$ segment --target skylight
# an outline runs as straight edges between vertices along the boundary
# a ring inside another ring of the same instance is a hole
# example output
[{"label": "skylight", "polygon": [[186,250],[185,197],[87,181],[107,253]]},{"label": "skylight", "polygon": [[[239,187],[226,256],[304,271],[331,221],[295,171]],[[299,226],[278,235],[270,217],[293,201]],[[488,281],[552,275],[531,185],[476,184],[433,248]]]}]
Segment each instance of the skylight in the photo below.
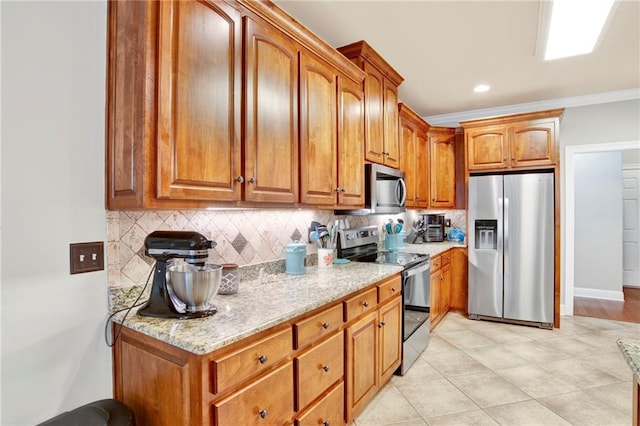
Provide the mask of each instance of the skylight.
[{"label": "skylight", "polygon": [[544,59],[551,60],[585,54],[592,52],[610,13],[615,0],[553,0],[552,10]]}]

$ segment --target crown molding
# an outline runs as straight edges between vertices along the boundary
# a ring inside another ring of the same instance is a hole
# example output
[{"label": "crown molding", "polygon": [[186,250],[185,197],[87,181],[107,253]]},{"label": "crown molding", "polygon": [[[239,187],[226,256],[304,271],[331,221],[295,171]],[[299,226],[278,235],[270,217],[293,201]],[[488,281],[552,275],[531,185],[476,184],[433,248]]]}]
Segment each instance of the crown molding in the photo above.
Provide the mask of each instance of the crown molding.
[{"label": "crown molding", "polygon": [[614,102],[636,99],[640,99],[640,88],[639,88],[572,97],[563,98],[497,107],[480,109],[456,113],[436,115],[424,117],[422,118],[433,126],[459,127],[461,121],[473,120],[483,118],[501,116],[542,110],[582,106]]}]

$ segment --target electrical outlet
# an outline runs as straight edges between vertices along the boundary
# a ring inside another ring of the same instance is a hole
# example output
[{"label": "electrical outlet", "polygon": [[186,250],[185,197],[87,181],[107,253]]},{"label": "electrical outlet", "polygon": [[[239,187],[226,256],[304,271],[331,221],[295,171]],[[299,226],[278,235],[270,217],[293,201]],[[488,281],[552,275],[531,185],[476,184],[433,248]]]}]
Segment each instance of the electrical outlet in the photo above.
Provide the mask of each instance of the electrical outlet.
[{"label": "electrical outlet", "polygon": [[104,243],[100,241],[101,242],[79,243],[74,243],[70,244],[70,273],[74,274],[104,270]]},{"label": "electrical outlet", "polygon": [[447,227],[451,227],[451,219],[447,218],[445,220],[445,226]]}]

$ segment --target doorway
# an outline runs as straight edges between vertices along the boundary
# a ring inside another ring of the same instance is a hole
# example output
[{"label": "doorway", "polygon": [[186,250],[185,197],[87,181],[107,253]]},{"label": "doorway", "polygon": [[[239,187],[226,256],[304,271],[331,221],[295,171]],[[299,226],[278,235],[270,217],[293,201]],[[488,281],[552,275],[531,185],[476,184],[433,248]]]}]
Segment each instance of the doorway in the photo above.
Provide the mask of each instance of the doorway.
[{"label": "doorway", "polygon": [[616,142],[604,144],[581,145],[569,146],[565,147],[565,160],[563,177],[565,182],[565,194],[563,198],[565,206],[563,215],[561,221],[563,254],[564,252],[565,259],[561,273],[561,282],[563,282],[563,296],[564,303],[561,307],[561,314],[566,315],[574,315],[575,257],[575,228],[574,224],[575,216],[575,192],[574,165],[575,155],[583,153],[593,153],[637,149],[640,147],[640,141],[628,141],[626,142]]}]

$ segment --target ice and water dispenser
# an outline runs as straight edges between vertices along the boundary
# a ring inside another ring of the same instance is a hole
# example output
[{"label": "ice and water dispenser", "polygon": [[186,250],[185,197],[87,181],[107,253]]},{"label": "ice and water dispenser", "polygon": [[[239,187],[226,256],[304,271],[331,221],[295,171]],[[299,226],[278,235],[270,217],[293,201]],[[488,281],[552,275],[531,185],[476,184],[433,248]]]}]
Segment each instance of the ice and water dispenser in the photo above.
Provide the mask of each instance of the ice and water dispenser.
[{"label": "ice and water dispenser", "polygon": [[497,250],[498,224],[498,219],[494,220],[475,220],[475,249],[492,250]]}]

